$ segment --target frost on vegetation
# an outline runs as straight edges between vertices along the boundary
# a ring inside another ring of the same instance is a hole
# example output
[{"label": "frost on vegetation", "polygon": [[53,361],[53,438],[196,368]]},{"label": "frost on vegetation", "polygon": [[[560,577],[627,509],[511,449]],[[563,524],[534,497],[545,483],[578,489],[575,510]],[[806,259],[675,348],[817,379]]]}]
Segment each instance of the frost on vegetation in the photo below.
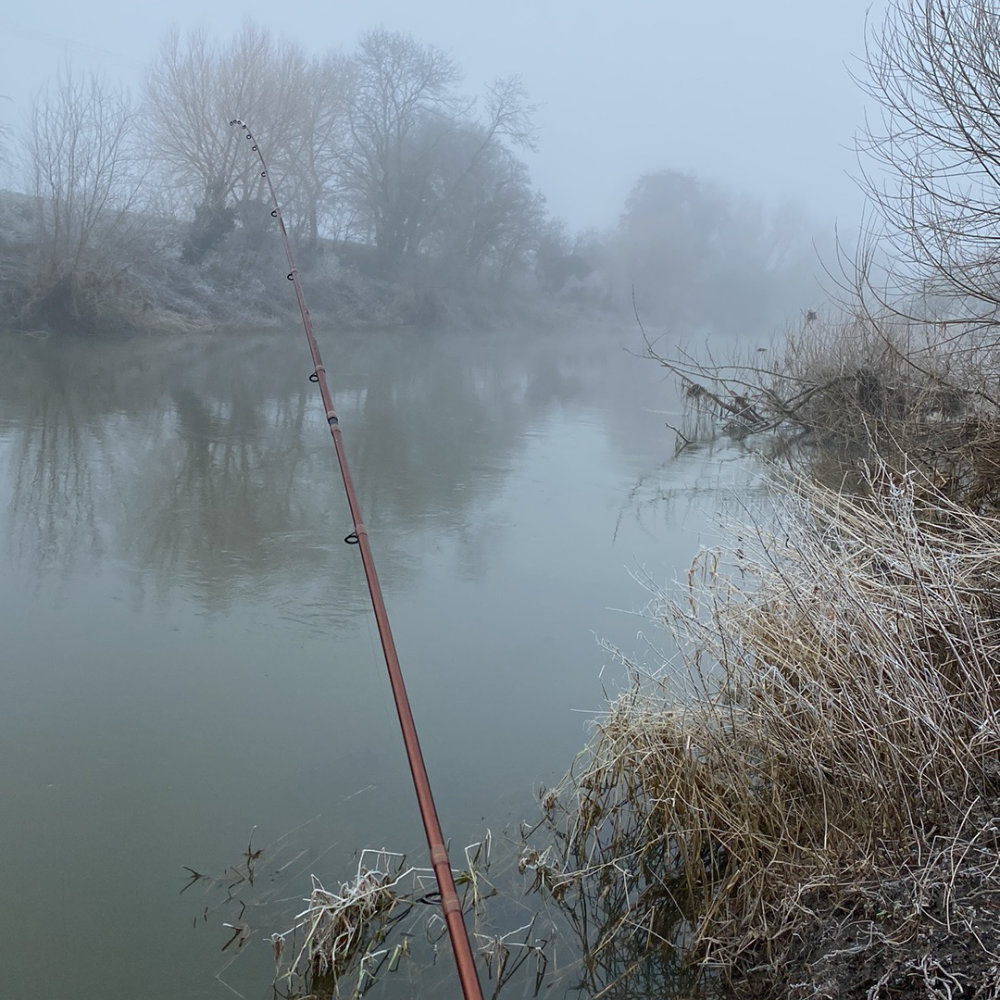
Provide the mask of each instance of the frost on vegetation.
[{"label": "frost on vegetation", "polygon": [[777,492],[774,518],[743,535],[738,549],[702,555],[709,572],[691,574],[687,602],[661,601],[659,612],[679,637],[695,697],[680,700],[666,675],[618,697],[561,793],[543,801],[548,845],[530,844],[523,859],[538,888],[577,921],[596,989],[638,974],[689,974],[691,982],[722,978],[737,990],[753,983],[791,989],[784,977],[807,960],[835,978],[844,955],[861,954],[895,969],[937,967],[949,936],[976,943],[967,974],[986,983],[995,949],[1000,883],[994,815],[1000,815],[1000,687],[995,679],[1000,645],[1000,539],[996,519],[962,508],[913,475],[899,475],[877,462],[864,472],[865,489],[849,497],[804,478],[786,479]]}]

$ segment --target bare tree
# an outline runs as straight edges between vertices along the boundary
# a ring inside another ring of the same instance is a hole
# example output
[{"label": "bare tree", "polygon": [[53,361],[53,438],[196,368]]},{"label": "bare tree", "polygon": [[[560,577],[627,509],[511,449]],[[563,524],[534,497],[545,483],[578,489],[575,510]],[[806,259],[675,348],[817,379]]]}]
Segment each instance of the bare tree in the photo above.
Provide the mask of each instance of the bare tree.
[{"label": "bare tree", "polygon": [[812,259],[805,220],[788,204],[772,210],[700,177],[672,170],[660,170],[641,176],[630,191],[612,245],[619,298],[633,300],[643,318],[660,324],[708,325],[727,330],[762,330],[781,318],[789,306],[791,296],[802,293],[803,275]]},{"label": "bare tree", "polygon": [[489,172],[487,165],[503,158],[499,152],[504,141],[529,146],[535,141],[531,106],[517,77],[497,81],[486,94],[486,122],[476,120],[475,101],[459,98],[454,89],[460,76],[451,58],[432,46],[421,45],[409,36],[380,29],[363,34],[354,57],[354,72],[348,114],[350,141],[342,160],[342,187],[368,225],[367,238],[375,245],[382,273],[393,277],[405,258],[414,256],[428,240],[437,239],[447,216],[456,217],[455,199],[470,207],[470,189]]},{"label": "bare tree", "polygon": [[882,304],[892,300],[895,309],[939,320],[994,324],[1000,300],[1000,65],[1000,7],[992,0],[895,0],[881,23],[870,29],[861,86],[880,108],[880,115],[869,118],[858,142],[864,183],[879,219],[859,257],[859,286],[865,296],[874,292],[871,274],[878,248],[886,250],[890,279],[877,293]]},{"label": "bare tree", "polygon": [[362,35],[355,57],[348,116],[350,143],[342,159],[343,187],[368,222],[368,239],[375,245],[383,272],[394,274],[403,258],[424,236],[428,211],[429,178],[434,149],[459,112],[451,88],[458,78],[458,70],[450,58],[434,47],[421,45],[408,36],[380,29]]},{"label": "bare tree", "polygon": [[293,233],[298,233],[306,247],[315,248],[322,235],[340,237],[351,228],[352,214],[341,193],[340,163],[349,140],[348,117],[348,98],[352,68],[350,60],[336,53],[313,59],[304,69],[293,128],[286,147],[274,150],[273,162],[277,164],[284,181],[282,192],[285,219]]},{"label": "bare tree", "polygon": [[544,199],[531,188],[526,167],[485,127],[470,122],[454,127],[441,147],[435,170],[433,187],[440,193],[428,241],[438,257],[440,269],[452,275],[475,275],[489,266],[501,280],[526,259],[527,253],[538,245],[544,225]]},{"label": "bare tree", "polygon": [[111,87],[97,74],[77,74],[66,68],[35,99],[26,147],[26,160],[35,201],[37,225],[37,260],[33,294],[25,310],[53,310],[66,314],[67,319],[82,321],[98,294],[119,279],[115,264],[124,265],[126,244],[144,224],[135,212],[145,176],[144,159],[136,150],[137,111],[124,91]]},{"label": "bare tree", "polygon": [[202,225],[208,228],[223,226],[227,208],[239,213],[248,203],[262,200],[264,183],[254,157],[248,154],[243,132],[229,127],[232,118],[244,119],[269,147],[277,181],[288,158],[279,154],[293,148],[302,131],[298,116],[307,87],[308,61],[299,47],[276,39],[269,32],[248,21],[227,46],[214,43],[203,29],[183,36],[175,30],[166,39],[146,81],[146,107],[154,125],[159,159],[168,184],[181,193],[186,208],[200,209]]}]

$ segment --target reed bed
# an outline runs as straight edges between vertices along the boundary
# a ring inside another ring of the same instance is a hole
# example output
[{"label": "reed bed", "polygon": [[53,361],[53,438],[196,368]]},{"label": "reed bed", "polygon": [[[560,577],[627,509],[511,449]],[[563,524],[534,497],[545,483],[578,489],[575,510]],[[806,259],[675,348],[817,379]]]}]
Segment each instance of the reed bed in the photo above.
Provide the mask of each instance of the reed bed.
[{"label": "reed bed", "polygon": [[[864,472],[864,489],[849,497],[804,478],[779,482],[773,515],[737,532],[728,551],[705,552],[691,571],[686,603],[657,602],[656,612],[679,634],[685,655],[682,684],[665,674],[615,700],[562,794],[548,793],[542,802],[556,836],[548,851],[527,847],[521,862],[539,887],[563,907],[582,934],[592,993],[627,997],[646,956],[674,975],[746,995],[799,997],[1000,996],[1000,833],[1000,521],[957,504],[912,470],[901,476],[881,462]],[[947,979],[956,941],[967,957],[958,981]]]}]

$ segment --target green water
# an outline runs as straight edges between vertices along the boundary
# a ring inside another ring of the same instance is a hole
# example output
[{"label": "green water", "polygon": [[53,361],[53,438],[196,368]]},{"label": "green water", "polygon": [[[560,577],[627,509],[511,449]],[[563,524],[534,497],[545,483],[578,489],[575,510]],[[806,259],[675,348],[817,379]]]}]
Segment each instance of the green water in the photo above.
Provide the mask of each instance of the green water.
[{"label": "green water", "polygon": [[[356,548],[342,543],[351,526],[300,331],[96,345],[14,338],[0,342],[0,535],[5,567],[0,583],[3,643],[0,673],[0,995],[95,1000],[272,996],[269,936],[298,913],[313,871],[332,886],[353,873],[358,849],[383,846],[421,858],[423,840]],[[673,389],[655,366],[634,356],[641,339],[629,328],[549,333],[319,335],[445,832],[459,846],[535,815],[534,789],[557,780],[587,739],[589,721],[621,682],[621,671],[597,640],[607,639],[642,660],[667,640],[637,612],[650,597],[634,575],[670,582],[713,534],[720,493],[741,480],[733,454],[702,454],[664,465],[674,445],[662,412],[678,410]],[[216,874],[240,859],[251,835],[267,853],[269,886],[244,887],[252,933],[235,961],[223,923],[237,910],[199,884],[183,894],[185,866]],[[385,987],[387,996],[456,995],[446,954],[432,970],[411,968]],[[278,855],[299,860],[279,876]]]}]

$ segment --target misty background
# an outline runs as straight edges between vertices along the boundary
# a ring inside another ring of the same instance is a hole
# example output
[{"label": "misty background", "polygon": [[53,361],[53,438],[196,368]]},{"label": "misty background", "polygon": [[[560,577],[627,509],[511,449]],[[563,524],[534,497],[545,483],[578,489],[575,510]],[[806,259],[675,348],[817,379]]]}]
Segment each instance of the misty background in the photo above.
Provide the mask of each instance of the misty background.
[{"label": "misty background", "polygon": [[[852,140],[865,115],[863,97],[848,73],[864,50],[865,16],[880,17],[880,10],[861,2],[819,6],[777,2],[747,6],[733,1],[704,7],[675,3],[623,3],[611,12],[605,5],[516,2],[494,6],[436,2],[416,7],[396,1],[332,6],[308,2],[287,10],[259,3],[201,5],[183,0],[162,13],[104,3],[82,6],[61,2],[0,15],[4,76],[0,89],[0,120],[14,132],[26,129],[34,97],[67,65],[76,73],[97,72],[139,94],[169,32],[201,29],[222,45],[248,22],[315,55],[352,52],[363,32],[381,27],[442,51],[461,73],[454,90],[475,99],[498,77],[518,77],[531,112],[537,142],[516,151],[549,218],[563,223],[571,238],[593,230],[606,232],[619,224],[642,176],[664,170],[696,176],[702,184],[781,218],[823,244],[836,225],[848,230],[858,221],[862,200],[850,175],[856,172]],[[6,184],[16,187],[17,156],[8,157]],[[148,142],[158,142],[152,121]]]},{"label": "misty background", "polygon": [[773,201],[790,199],[823,218],[853,219],[861,202],[847,174],[855,169],[850,140],[863,119],[863,99],[845,68],[863,53],[866,11],[878,18],[884,5],[854,0],[828,5],[775,0],[749,5],[731,0],[708,5],[630,0],[618,4],[514,1],[501,4],[473,4],[444,0],[415,5],[399,0],[330,4],[309,0],[290,8],[262,2],[224,0],[210,5],[181,0],[161,9],[99,1],[85,5],[61,1],[0,13],[0,34],[4,71],[1,92],[12,98],[0,112],[8,122],[27,115],[31,96],[67,57],[79,68],[98,68],[127,83],[138,84],[168,29],[203,26],[219,37],[236,32],[246,16],[314,52],[353,45],[361,32],[381,25],[446,50],[463,70],[468,91],[475,93],[497,76],[519,74],[532,101],[538,102],[539,150],[527,158],[534,182],[545,195],[550,211],[576,228],[612,225],[632,184],[640,174],[664,167],[687,170]]}]

